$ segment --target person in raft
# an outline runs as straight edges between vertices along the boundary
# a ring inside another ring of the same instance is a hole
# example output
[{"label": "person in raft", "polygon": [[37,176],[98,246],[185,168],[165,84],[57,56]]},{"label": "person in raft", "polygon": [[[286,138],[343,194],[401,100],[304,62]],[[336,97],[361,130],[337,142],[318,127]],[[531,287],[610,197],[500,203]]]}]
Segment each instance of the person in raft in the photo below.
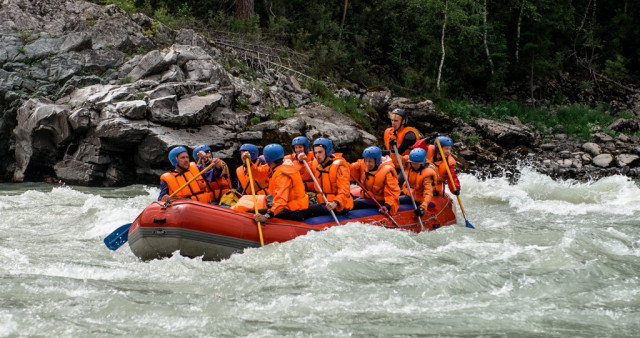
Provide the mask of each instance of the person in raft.
[{"label": "person in raft", "polygon": [[[419,141],[414,144],[413,148],[421,148],[426,150],[427,154],[427,161],[431,162],[437,170],[438,180],[436,184],[434,195],[443,194],[444,192],[444,183],[447,182],[450,190],[455,196],[459,195],[461,186],[455,170],[456,162],[451,154],[453,145],[453,141],[450,137],[444,136],[439,136],[434,140],[433,144],[428,144],[425,139]],[[439,141],[446,158],[454,182],[449,182],[448,174],[436,142]]]},{"label": "person in raft", "polygon": [[[421,148],[412,149],[408,156],[402,156],[403,164],[406,160],[405,170],[408,182],[414,197],[417,207],[414,212],[417,216],[421,217],[425,214],[425,210],[429,209],[437,181],[437,175],[435,167],[426,161],[427,155],[426,151]],[[407,181],[402,186],[404,195],[400,197],[401,204],[407,204],[411,203],[409,193],[407,186]]]},{"label": "person in raft", "polygon": [[214,160],[211,149],[208,145],[199,145],[194,149],[192,154],[197,166],[200,171],[204,169],[212,163],[214,163],[213,167],[202,175],[204,178],[208,188],[213,194],[213,203],[219,203],[220,199],[232,186],[229,169],[223,160],[216,158]]},{"label": "person in raft", "polygon": [[[318,203],[310,205],[306,213],[307,217],[329,214],[331,210],[339,214],[344,214],[353,209],[353,199],[350,192],[350,165],[342,156],[342,154],[333,152],[333,144],[328,138],[318,138],[313,142],[312,149],[315,158],[309,164],[313,174],[327,199],[326,202],[314,183],[314,191],[317,193]],[[297,159],[301,162],[309,159],[305,154],[299,154]]]},{"label": "person in raft", "polygon": [[254,180],[254,187],[256,195],[266,195],[269,181],[270,169],[266,162],[259,157],[259,150],[257,146],[253,144],[243,144],[240,148],[240,156],[243,164],[236,169],[236,173],[238,180],[238,185],[236,190],[243,195],[251,195],[250,179],[248,170],[246,164],[246,160],[249,159],[251,164],[250,168],[252,177]]},{"label": "person in raft", "polygon": [[[159,201],[170,201],[179,198],[186,198],[210,204],[213,200],[213,195],[207,185],[205,178],[200,176],[189,184],[189,185],[178,191],[181,187],[195,176],[199,174],[200,170],[194,161],[190,163],[189,154],[186,148],[182,146],[172,148],[168,156],[169,160],[174,167],[172,171],[164,173],[160,178],[160,192],[158,198]],[[168,197],[178,190],[173,198]]]},{"label": "person in raft", "polygon": [[407,126],[408,115],[406,111],[396,108],[388,114],[391,121],[391,127],[387,128],[384,133],[384,140],[386,149],[383,153],[383,155],[391,155],[393,163],[396,169],[401,168],[395,155],[393,146],[397,146],[399,155],[408,155],[412,146],[418,140],[420,140],[420,135],[417,129],[413,127]]},{"label": "person in raft", "polygon": [[[398,212],[400,190],[396,171],[390,161],[381,163],[382,151],[378,146],[370,146],[363,151],[362,156],[363,158],[351,164],[351,176],[359,180],[365,188],[381,206],[379,213],[394,215]],[[354,201],[354,209],[378,207],[371,199],[370,195],[363,190],[359,198]]]},{"label": "person in raft", "polygon": [[297,220],[303,220],[305,211],[309,206],[309,202],[299,170],[293,165],[291,161],[284,159],[284,148],[279,144],[268,144],[263,150],[264,157],[272,172],[269,182],[268,193],[273,196],[273,201],[271,207],[267,209],[260,209],[254,218],[257,222],[263,222],[273,217]]},{"label": "person in raft", "polygon": [[313,160],[314,158],[313,152],[309,151],[309,140],[304,136],[297,136],[292,141],[292,145],[293,153],[286,156],[285,155],[285,159],[290,160],[293,164],[299,171],[302,179],[305,185],[305,191],[314,191],[314,184],[310,174],[302,162],[298,160],[298,154],[305,154],[309,162]]}]

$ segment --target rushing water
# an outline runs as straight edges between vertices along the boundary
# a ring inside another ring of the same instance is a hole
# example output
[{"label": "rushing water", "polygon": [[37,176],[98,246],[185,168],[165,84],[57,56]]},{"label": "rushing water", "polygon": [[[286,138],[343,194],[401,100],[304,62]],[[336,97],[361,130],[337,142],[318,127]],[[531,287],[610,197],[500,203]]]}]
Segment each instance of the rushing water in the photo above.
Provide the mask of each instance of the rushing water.
[{"label": "rushing water", "polygon": [[460,175],[463,187],[462,201],[469,220],[477,229],[466,229],[459,210],[459,224],[428,233],[416,234],[355,223],[310,234],[285,243],[250,249],[219,263],[179,257],[140,263],[126,245],[113,253],[104,246],[102,239],[120,225],[131,222],[158,194],[158,188],[139,186],[106,189],[54,186],[43,184],[0,184],[0,336],[111,336],[129,334],[140,336],[407,336],[430,335],[455,336],[640,336],[640,186],[620,175],[588,183],[554,180],[526,169],[516,185],[502,178],[480,181],[470,175]]}]

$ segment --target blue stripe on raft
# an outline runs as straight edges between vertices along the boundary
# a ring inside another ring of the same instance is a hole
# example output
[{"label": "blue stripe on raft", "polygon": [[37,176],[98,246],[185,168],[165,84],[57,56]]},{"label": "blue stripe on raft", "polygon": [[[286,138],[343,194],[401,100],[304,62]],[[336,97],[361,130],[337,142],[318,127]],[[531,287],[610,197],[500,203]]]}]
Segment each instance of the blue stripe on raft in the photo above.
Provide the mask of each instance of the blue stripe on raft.
[{"label": "blue stripe on raft", "polygon": [[[379,215],[378,209],[359,209],[350,211],[347,215],[340,215],[336,214],[339,221],[347,220],[347,221],[363,217],[375,215]],[[331,215],[323,215],[305,219],[303,222],[310,225],[316,225],[326,223],[335,223],[335,221]],[[402,204],[399,208],[399,211],[413,210],[413,206],[411,205]]]}]

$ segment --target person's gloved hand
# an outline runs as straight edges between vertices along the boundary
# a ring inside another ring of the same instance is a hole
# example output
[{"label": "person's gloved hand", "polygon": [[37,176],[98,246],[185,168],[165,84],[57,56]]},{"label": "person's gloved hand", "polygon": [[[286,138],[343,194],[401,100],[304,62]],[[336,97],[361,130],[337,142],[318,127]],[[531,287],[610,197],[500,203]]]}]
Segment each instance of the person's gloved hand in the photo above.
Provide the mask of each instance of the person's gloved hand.
[{"label": "person's gloved hand", "polygon": [[390,139],[389,141],[389,145],[392,150],[394,147],[395,145],[396,147],[397,143],[396,139]]},{"label": "person's gloved hand", "polygon": [[454,195],[459,196],[460,192],[460,189],[455,189],[453,192]]},{"label": "person's gloved hand", "polygon": [[416,215],[416,216],[420,217],[424,216],[425,212],[424,208],[420,207],[419,207],[415,209],[414,212]]},{"label": "person's gloved hand", "polygon": [[380,213],[383,214],[387,214],[388,212],[388,208],[385,206],[381,206],[381,208],[379,210]]}]

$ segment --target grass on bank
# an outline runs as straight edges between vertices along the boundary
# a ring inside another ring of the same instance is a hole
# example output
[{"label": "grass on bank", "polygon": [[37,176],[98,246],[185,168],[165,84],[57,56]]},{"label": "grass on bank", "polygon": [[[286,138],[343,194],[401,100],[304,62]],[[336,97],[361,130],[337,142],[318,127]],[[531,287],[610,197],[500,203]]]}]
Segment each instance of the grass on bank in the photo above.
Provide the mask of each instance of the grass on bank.
[{"label": "grass on bank", "polygon": [[454,118],[458,117],[467,123],[479,118],[485,118],[498,121],[509,122],[509,117],[516,117],[524,124],[532,123],[536,128],[546,134],[557,133],[564,133],[570,136],[585,139],[589,138],[593,126],[600,126],[604,132],[614,136],[616,133],[606,128],[618,118],[631,118],[632,114],[628,112],[622,112],[614,116],[602,106],[592,107],[580,104],[573,104],[565,106],[539,107],[532,107],[516,102],[497,102],[486,105],[475,104],[467,101],[456,101],[442,100],[435,103],[436,109]]}]

